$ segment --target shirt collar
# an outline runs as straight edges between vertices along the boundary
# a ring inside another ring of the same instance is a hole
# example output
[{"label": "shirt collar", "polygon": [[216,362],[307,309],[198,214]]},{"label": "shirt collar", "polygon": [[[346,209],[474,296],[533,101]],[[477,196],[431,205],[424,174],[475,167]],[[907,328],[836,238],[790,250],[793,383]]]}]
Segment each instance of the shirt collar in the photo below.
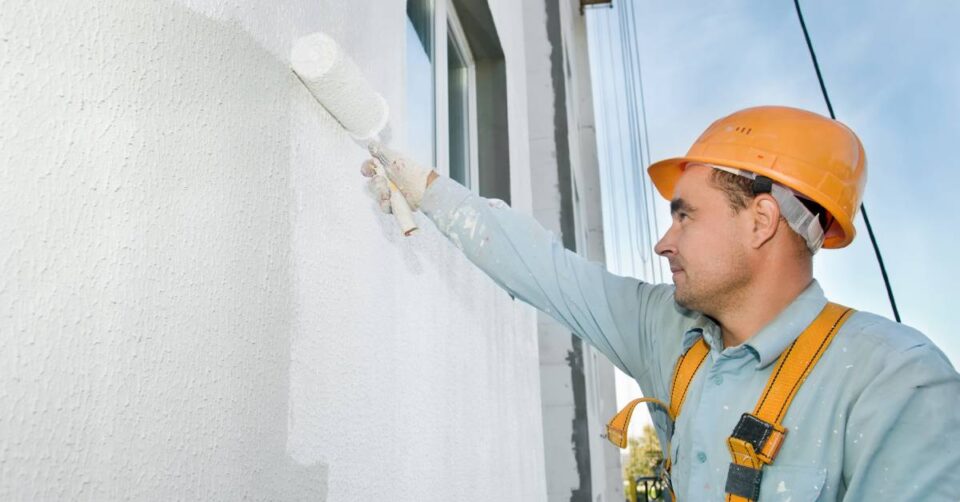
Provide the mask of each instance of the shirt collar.
[{"label": "shirt collar", "polygon": [[712,350],[719,352],[723,350],[722,340],[720,338],[720,330],[718,325],[710,318],[704,314],[700,313],[693,327],[687,330],[684,334],[682,342],[683,351],[685,352],[692,346],[702,337]]},{"label": "shirt collar", "polygon": [[[775,361],[780,355],[820,313],[827,302],[823,292],[817,281],[813,280],[807,288],[771,322],[764,327],[743,345],[758,359],[757,370],[763,369]],[[720,335],[720,329],[707,315],[701,315],[694,326],[685,332],[682,344],[685,352],[702,336],[713,350],[720,352],[724,351]]]},{"label": "shirt collar", "polygon": [[788,306],[773,320],[747,341],[744,344],[753,349],[759,360],[757,369],[763,369],[776,360],[781,354],[817,317],[827,303],[823,291],[815,279],[809,286]]}]

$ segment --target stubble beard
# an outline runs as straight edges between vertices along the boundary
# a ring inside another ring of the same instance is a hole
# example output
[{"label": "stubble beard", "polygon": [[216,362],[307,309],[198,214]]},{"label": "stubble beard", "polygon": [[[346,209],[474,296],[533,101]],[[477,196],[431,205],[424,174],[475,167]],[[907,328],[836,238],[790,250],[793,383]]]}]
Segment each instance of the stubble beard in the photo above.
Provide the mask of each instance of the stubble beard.
[{"label": "stubble beard", "polygon": [[695,274],[691,277],[686,269],[682,272],[683,276],[675,288],[675,302],[686,309],[703,313],[716,318],[722,313],[737,305],[742,291],[750,282],[751,276],[749,267],[743,254],[738,253],[723,264],[718,263],[716,270],[705,274]]}]

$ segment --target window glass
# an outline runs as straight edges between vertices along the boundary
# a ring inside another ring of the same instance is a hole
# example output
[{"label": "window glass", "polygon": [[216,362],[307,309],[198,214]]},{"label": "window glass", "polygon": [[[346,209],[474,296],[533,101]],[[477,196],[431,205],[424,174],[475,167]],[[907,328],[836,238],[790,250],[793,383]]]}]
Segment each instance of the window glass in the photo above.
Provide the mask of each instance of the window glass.
[{"label": "window glass", "polygon": [[435,118],[433,50],[433,2],[429,0],[407,0],[406,42],[406,126],[407,144],[406,153],[423,166],[435,166]]},{"label": "window glass", "polygon": [[448,36],[448,106],[449,146],[449,167],[450,177],[464,185],[470,187],[472,183],[470,179],[469,120],[469,75],[467,63],[456,41],[452,36]]}]

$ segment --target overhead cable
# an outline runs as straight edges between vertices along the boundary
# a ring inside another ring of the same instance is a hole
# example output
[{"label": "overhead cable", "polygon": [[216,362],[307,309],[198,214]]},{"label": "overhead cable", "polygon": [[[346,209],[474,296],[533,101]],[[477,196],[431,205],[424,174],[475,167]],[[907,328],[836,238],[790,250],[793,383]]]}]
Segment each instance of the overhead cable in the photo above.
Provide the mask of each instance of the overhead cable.
[{"label": "overhead cable", "polygon": [[[897,322],[901,322],[900,316],[889,279],[878,244],[876,239],[865,208],[865,204],[861,203],[860,208],[880,269],[891,307],[895,318]],[[836,116],[834,112],[820,68],[817,57],[810,38],[798,0],[794,0],[795,8],[817,76],[822,94],[830,115],[832,119],[836,120]]]}]

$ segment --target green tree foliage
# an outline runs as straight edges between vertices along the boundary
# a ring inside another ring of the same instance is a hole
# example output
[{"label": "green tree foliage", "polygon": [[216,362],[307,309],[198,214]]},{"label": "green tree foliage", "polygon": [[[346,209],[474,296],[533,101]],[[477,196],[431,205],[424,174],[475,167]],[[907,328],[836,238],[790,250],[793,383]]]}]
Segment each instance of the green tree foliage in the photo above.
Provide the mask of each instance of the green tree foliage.
[{"label": "green tree foliage", "polygon": [[660,446],[654,428],[650,425],[645,425],[640,437],[631,437],[628,441],[628,459],[624,468],[625,490],[628,498],[630,487],[635,486],[630,481],[642,476],[656,476],[656,468],[662,457]]},{"label": "green tree foliage", "polygon": [[640,437],[629,437],[628,446],[629,457],[627,464],[624,468],[624,473],[625,479],[634,479],[639,476],[652,476],[656,475],[655,468],[662,457],[660,446],[654,428],[650,425],[645,425]]}]

